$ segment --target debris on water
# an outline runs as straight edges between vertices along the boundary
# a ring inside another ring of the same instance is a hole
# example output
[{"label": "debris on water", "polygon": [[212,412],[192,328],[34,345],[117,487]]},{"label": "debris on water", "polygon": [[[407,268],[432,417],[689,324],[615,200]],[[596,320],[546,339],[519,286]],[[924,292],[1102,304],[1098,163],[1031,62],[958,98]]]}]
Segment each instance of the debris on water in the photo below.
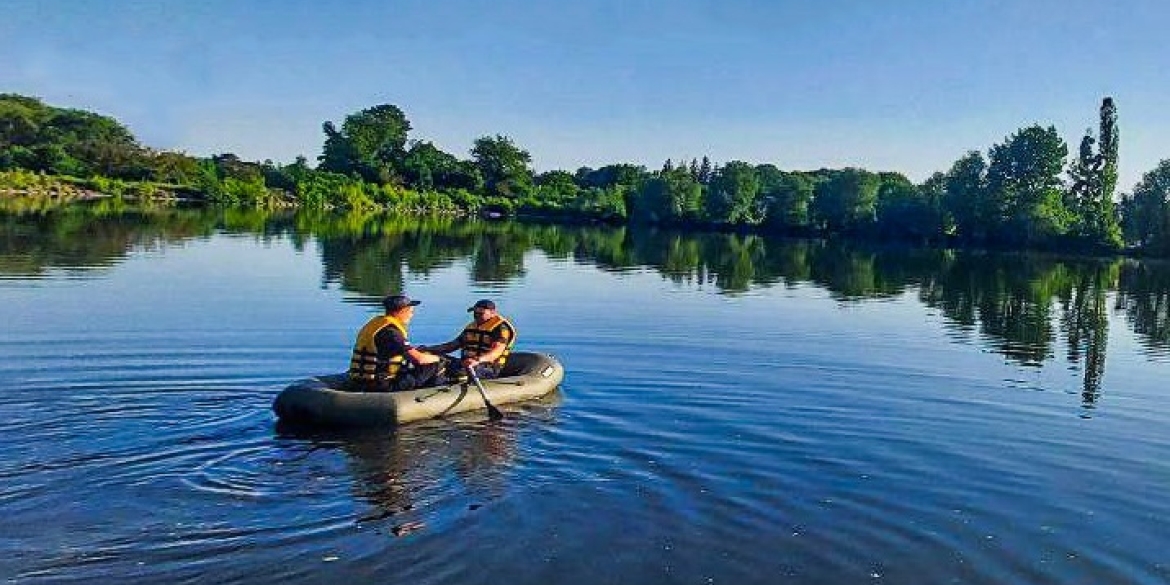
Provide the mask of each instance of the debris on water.
[{"label": "debris on water", "polygon": [[408,535],[425,527],[424,522],[412,521],[395,526],[391,531],[396,537],[400,537]]},{"label": "debris on water", "polygon": [[321,559],[325,562],[331,562],[339,560],[339,557],[335,555],[326,555]]},{"label": "debris on water", "polygon": [[478,509],[482,507],[482,504],[469,504],[468,509],[473,511]]}]

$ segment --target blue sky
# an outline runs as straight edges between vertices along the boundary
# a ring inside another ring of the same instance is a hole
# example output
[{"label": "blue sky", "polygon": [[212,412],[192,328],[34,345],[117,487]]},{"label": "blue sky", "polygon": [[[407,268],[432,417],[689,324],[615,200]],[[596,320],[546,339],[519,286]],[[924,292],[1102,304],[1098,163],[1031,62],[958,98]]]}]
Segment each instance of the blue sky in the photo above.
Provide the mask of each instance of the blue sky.
[{"label": "blue sky", "polygon": [[301,153],[314,160],[322,145],[321,123],[379,103],[396,103],[413,123],[411,138],[428,140],[463,158],[476,137],[505,133],[531,152],[538,170],[632,162],[658,168],[667,157],[768,162],[787,170],[850,166],[903,172],[916,181],[947,168],[968,150],[985,150],[1019,128],[1035,123],[1056,125],[1074,153],[1085,128],[1096,127],[1100,99],[1114,95],[1121,115],[1121,188],[1126,191],[1161,159],[1170,158],[1170,77],[1170,44],[1165,33],[1170,4],[1160,0],[1104,1],[1070,0],[947,0],[701,1],[577,0],[573,2],[489,1],[118,0],[6,0],[0,14],[0,91],[35,95],[54,105],[92,109],[122,120],[147,145],[202,155],[231,151],[246,159],[288,162]]}]

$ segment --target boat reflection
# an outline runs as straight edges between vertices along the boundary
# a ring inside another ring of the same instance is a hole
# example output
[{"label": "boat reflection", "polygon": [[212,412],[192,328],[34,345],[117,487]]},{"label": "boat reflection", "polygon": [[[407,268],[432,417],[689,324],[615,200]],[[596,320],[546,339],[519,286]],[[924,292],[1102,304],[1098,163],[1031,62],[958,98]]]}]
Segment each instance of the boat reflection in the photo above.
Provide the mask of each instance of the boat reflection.
[{"label": "boat reflection", "polygon": [[353,496],[371,505],[354,520],[358,523],[389,521],[395,534],[422,527],[429,515],[445,510],[474,510],[507,494],[512,469],[524,462],[522,440],[525,435],[556,422],[556,408],[561,401],[559,389],[541,399],[505,407],[506,418],[501,421],[487,421],[483,411],[462,414],[452,418],[423,421],[396,428],[355,431],[313,429],[276,423],[277,438],[310,442],[313,449],[335,449],[345,454],[346,465],[353,477]]}]

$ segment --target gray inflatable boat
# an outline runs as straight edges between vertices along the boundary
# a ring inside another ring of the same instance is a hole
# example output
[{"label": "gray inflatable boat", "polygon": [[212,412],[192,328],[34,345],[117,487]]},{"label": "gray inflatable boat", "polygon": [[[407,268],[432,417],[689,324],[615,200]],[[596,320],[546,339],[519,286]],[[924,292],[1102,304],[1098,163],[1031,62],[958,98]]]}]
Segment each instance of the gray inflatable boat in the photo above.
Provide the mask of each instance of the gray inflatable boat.
[{"label": "gray inflatable boat", "polygon": [[[391,426],[408,422],[487,408],[472,381],[398,392],[358,392],[346,390],[347,375],[342,373],[305,379],[292,384],[278,394],[272,407],[278,418],[290,424],[335,427]],[[501,376],[494,379],[481,379],[489,401],[496,406],[538,398],[555,390],[564,378],[563,366],[551,355],[531,352],[513,352]]]}]

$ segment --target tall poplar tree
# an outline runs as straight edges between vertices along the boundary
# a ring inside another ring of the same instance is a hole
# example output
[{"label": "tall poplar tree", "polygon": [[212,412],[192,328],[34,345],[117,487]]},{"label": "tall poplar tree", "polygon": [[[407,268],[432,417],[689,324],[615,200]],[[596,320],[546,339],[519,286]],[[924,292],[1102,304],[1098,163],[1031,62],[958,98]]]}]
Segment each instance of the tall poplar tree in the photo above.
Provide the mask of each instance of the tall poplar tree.
[{"label": "tall poplar tree", "polygon": [[1112,98],[1105,97],[1100,110],[1099,140],[1095,140],[1090,129],[1083,137],[1077,158],[1073,161],[1069,173],[1072,183],[1066,205],[1073,213],[1075,234],[1095,246],[1116,249],[1122,245],[1121,230],[1115,203],[1113,199],[1117,181],[1118,143],[1117,110]]},{"label": "tall poplar tree", "polygon": [[1105,97],[1100,108],[1099,146],[1098,153],[1100,170],[1098,175],[1099,189],[1098,197],[1092,208],[1091,236],[1097,244],[1107,247],[1118,248],[1122,246],[1121,230],[1114,200],[1114,195],[1118,179],[1119,138],[1117,109],[1112,97]]},{"label": "tall poplar tree", "polygon": [[1112,97],[1105,97],[1100,108],[1099,153],[1101,160],[1101,173],[1102,195],[1105,200],[1112,202],[1118,178],[1117,170],[1119,154],[1119,132],[1117,122],[1117,109]]},{"label": "tall poplar tree", "polygon": [[1077,156],[1072,162],[1069,169],[1069,176],[1071,183],[1066,200],[1066,207],[1074,213],[1075,229],[1079,236],[1087,236],[1092,223],[1090,215],[1096,201],[1100,196],[1101,189],[1100,172],[1100,158],[1095,149],[1096,142],[1091,129],[1087,129],[1080,145]]}]

